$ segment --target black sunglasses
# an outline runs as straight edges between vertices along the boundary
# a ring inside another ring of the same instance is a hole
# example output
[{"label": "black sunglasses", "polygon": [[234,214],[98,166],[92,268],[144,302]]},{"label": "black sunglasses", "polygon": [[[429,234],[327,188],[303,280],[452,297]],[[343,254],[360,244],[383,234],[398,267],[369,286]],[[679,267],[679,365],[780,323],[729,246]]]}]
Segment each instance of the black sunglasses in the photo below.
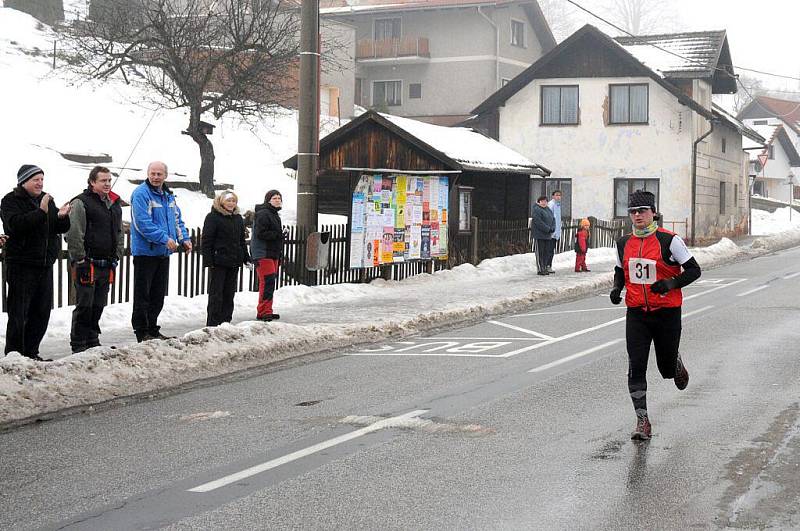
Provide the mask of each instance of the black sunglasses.
[{"label": "black sunglasses", "polygon": [[637,207],[635,208],[629,208],[628,211],[631,214],[637,213],[639,214],[643,214],[652,209],[649,207]]}]

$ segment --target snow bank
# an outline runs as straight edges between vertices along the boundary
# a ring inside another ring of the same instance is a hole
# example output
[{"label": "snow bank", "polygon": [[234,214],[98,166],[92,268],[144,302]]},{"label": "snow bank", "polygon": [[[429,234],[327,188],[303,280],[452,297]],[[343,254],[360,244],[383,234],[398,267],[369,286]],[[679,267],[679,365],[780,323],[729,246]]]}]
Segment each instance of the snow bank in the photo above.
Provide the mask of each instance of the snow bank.
[{"label": "snow bank", "polygon": [[[423,333],[437,328],[462,324],[500,314],[519,311],[597,292],[610,286],[615,255],[613,249],[592,249],[588,260],[596,272],[591,274],[567,274],[574,263],[574,252],[562,253],[555,258],[554,265],[559,275],[542,278],[535,275],[535,255],[527,254],[487,260],[477,266],[465,265],[430,275],[421,275],[400,281],[377,281],[366,285],[294,286],[277,291],[282,308],[300,307],[311,321],[303,325],[278,322],[266,323],[251,321],[190,331],[178,339],[133,344],[115,349],[100,347],[48,363],[33,362],[14,353],[0,360],[0,424],[10,423],[67,409],[85,407],[121,397],[158,392],[194,381],[261,366],[305,354]],[[759,247],[753,250],[742,249],[727,238],[708,248],[692,249],[702,268],[708,269],[737,257],[764,253],[800,243],[799,233],[782,233],[758,239]],[[332,301],[340,322],[313,322],[316,311]],[[186,319],[189,312],[197,316],[198,299],[183,299],[178,319]],[[108,308],[118,326],[128,326],[123,304]],[[370,303],[386,300],[394,302],[381,316]],[[169,306],[164,316],[170,319]]]}]

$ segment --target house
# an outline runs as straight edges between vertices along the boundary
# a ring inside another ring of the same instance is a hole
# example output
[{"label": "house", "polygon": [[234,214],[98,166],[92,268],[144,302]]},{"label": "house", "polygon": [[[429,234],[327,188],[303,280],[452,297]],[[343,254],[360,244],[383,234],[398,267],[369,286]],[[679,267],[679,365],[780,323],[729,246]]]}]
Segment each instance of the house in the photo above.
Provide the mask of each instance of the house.
[{"label": "house", "polygon": [[555,40],[536,0],[323,0],[321,6],[322,20],[333,20],[354,26],[356,39],[354,101],[358,105],[441,125],[453,125],[469,117],[471,109],[555,46]]},{"label": "house", "polygon": [[800,155],[796,146],[793,142],[791,129],[784,122],[774,125],[755,125],[751,127],[767,140],[765,145],[756,144],[752,145],[746,142],[744,149],[750,153],[749,161],[753,195],[774,199],[788,203],[793,199],[800,199],[800,164]]},{"label": "house", "polygon": [[65,17],[63,0],[5,0],[4,7],[14,9],[24,12],[49,25],[53,26],[64,21]]},{"label": "house", "polygon": [[558,188],[564,192],[564,215],[575,217],[625,218],[628,194],[638,188],[654,192],[664,225],[692,241],[707,241],[748,231],[747,157],[742,150],[742,135],[759,143],[763,138],[712,102],[712,95],[735,93],[737,89],[726,33],[720,31],[612,38],[590,25],[584,26],[475,108],[470,123],[523,155],[532,156],[552,170],[552,178],[532,188],[532,195]]},{"label": "house", "polygon": [[[528,192],[531,175],[546,176],[549,170],[480,133],[467,128],[438,126],[401,117],[383,114],[370,110],[323,138],[320,143],[318,183],[318,209],[320,213],[348,216],[350,267],[364,267],[365,254],[353,254],[354,250],[364,251],[364,241],[379,243],[385,239],[408,243],[404,253],[402,247],[398,256],[383,257],[381,249],[370,250],[370,264],[375,266],[426,258],[446,258],[465,253],[470,242],[473,218],[520,222],[523,245],[529,250],[527,226],[531,205]],[[413,253],[415,239],[426,235],[441,244],[438,251],[434,246],[427,256]],[[368,214],[381,217],[382,222],[375,224],[360,218]],[[286,168],[297,169],[297,155],[284,162]]]},{"label": "house", "polygon": [[[800,164],[797,159],[800,151],[800,101],[788,100],[765,96],[757,96],[740,111],[737,117],[757,131],[768,140],[768,145],[763,153],[766,157],[766,163],[762,165],[757,156],[759,151],[751,151],[751,174],[754,178],[753,194],[788,202],[790,197],[800,201]],[[791,187],[788,178],[790,174],[794,177]]]}]

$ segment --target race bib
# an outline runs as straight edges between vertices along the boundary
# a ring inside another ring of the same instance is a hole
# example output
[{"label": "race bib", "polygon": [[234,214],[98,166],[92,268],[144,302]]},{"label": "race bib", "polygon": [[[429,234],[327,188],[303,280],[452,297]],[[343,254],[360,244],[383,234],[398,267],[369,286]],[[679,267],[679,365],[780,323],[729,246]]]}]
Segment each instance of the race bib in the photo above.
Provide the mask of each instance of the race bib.
[{"label": "race bib", "polygon": [[629,275],[629,281],[633,284],[645,284],[649,285],[656,282],[656,261],[654,260],[642,258],[631,258],[628,263]]}]

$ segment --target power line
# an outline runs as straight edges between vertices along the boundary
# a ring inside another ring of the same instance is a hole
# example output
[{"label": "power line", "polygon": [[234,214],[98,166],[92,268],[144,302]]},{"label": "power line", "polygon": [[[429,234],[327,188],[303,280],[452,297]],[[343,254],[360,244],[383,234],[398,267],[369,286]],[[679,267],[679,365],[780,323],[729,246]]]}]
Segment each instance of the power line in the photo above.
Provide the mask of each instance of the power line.
[{"label": "power line", "polygon": [[[613,23],[599,15],[582,6],[573,0],[565,0],[569,3],[610,26],[627,35],[635,38],[640,36],[635,35]],[[643,43],[686,61],[702,66],[707,67],[705,63],[685,57],[675,52],[663,48],[655,44],[648,42]],[[742,70],[791,80],[800,81],[800,77],[795,77],[763,71],[732,65],[735,68]],[[713,69],[726,73],[728,75],[732,74],[724,69],[715,66]]]}]

